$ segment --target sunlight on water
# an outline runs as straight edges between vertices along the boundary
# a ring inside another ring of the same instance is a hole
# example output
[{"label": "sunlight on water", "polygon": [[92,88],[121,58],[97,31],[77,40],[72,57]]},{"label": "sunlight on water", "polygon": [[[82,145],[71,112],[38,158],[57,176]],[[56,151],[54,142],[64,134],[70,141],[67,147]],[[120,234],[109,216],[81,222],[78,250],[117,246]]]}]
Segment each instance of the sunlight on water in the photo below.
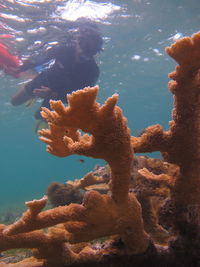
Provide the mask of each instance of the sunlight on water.
[{"label": "sunlight on water", "polygon": [[[49,3],[53,1],[51,0],[5,0],[12,3],[17,3],[28,4],[43,3]],[[61,2],[64,0],[53,0],[56,2]]]},{"label": "sunlight on water", "polygon": [[75,20],[81,17],[85,17],[96,20],[99,19],[105,19],[111,14],[116,11],[118,11],[121,9],[120,6],[115,5],[110,3],[97,3],[93,1],[75,0],[71,0],[67,2],[67,4],[63,7],[59,7],[56,11],[56,13],[60,14],[63,19],[71,20]]}]

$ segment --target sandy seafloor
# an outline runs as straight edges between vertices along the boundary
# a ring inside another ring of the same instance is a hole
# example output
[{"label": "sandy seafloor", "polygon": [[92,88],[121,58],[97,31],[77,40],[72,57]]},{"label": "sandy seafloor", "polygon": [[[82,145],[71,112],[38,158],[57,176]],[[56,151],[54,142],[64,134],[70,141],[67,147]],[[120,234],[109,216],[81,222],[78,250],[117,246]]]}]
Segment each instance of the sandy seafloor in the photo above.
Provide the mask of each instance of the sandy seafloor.
[{"label": "sandy seafloor", "polygon": [[[123,109],[124,115],[128,118],[128,122],[132,135],[136,135],[140,130],[150,125],[160,123],[166,130],[171,116],[171,111],[173,99],[167,88],[168,78],[168,73],[174,69],[175,63],[163,50],[180,37],[190,35],[200,30],[200,0],[170,0],[166,1],[158,0],[130,0],[128,1],[86,1],[71,1],[71,4],[79,3],[79,8],[85,7],[86,16],[92,12],[86,9],[93,4],[94,18],[101,17],[99,24],[104,40],[104,50],[97,58],[101,73],[99,81],[100,91],[97,99],[101,104],[110,96],[115,93],[119,93],[119,100],[118,105]],[[9,102],[11,97],[21,85],[22,80],[6,76],[2,72],[0,79],[1,84],[0,89],[0,144],[1,151],[0,166],[0,213],[4,212],[25,209],[23,202],[42,197],[45,193],[50,182],[55,181],[63,183],[67,180],[79,178],[94,168],[96,164],[104,165],[104,161],[76,156],[65,158],[58,158],[48,154],[45,150],[45,146],[38,138],[34,131],[35,123],[33,114],[37,107],[28,108],[24,106],[14,107]],[[152,155],[159,158],[159,152]],[[73,14],[78,14],[76,9]],[[84,159],[83,164],[79,159]],[[104,9],[109,6],[110,10]]]}]

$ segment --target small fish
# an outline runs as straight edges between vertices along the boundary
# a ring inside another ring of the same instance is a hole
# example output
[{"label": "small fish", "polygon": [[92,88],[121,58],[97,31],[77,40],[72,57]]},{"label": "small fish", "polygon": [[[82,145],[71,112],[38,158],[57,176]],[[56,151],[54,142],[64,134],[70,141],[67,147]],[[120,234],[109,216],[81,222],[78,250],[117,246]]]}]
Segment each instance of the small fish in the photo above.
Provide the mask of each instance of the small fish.
[{"label": "small fish", "polygon": [[82,159],[79,159],[80,164],[81,163],[84,163],[86,161]]}]

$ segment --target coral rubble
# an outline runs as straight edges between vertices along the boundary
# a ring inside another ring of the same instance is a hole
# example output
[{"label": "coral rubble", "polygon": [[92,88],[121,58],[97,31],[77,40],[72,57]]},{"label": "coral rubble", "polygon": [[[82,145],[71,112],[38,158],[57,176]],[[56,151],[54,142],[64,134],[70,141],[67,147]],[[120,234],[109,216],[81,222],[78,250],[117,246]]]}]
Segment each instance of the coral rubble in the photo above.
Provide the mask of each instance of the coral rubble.
[{"label": "coral rubble", "polygon": [[[150,126],[138,137],[131,137],[129,128],[120,108],[116,106],[117,94],[110,97],[102,106],[96,102],[98,87],[86,88],[77,91],[68,96],[69,105],[65,107],[61,101],[51,101],[51,107],[53,111],[43,107],[42,116],[48,121],[49,129],[44,129],[39,132],[41,140],[47,144],[47,151],[59,157],[63,157],[75,154],[104,159],[108,164],[110,169],[109,194],[104,194],[91,190],[85,193],[82,204],[70,204],[43,211],[47,201],[47,197],[27,202],[28,209],[19,220],[10,225],[0,225],[0,251],[16,248],[33,248],[33,257],[9,266],[49,267],[80,266],[92,266],[93,262],[99,266],[153,266],[196,266],[199,261],[200,249],[199,241],[200,183],[200,128],[200,37],[200,33],[196,33],[190,38],[186,36],[165,50],[179,64],[174,72],[170,73],[169,89],[174,96],[174,106],[169,131],[164,131],[160,125]],[[165,234],[165,230],[158,225],[152,203],[148,200],[158,195],[168,197],[172,208],[172,219],[173,237],[164,248],[156,245],[156,240],[161,240],[160,236]],[[144,166],[138,171],[138,177],[132,178],[131,168],[134,163],[134,152],[140,153],[160,151],[168,167],[169,172],[154,173]],[[104,180],[90,176],[76,183],[77,188],[86,187],[91,182]],[[151,187],[152,183],[159,183],[156,188]],[[1,266],[8,266],[5,262]],[[101,242],[104,237],[107,241]],[[144,186],[145,182],[150,187]],[[82,135],[81,131],[87,133]],[[90,242],[96,240],[96,243]]]}]

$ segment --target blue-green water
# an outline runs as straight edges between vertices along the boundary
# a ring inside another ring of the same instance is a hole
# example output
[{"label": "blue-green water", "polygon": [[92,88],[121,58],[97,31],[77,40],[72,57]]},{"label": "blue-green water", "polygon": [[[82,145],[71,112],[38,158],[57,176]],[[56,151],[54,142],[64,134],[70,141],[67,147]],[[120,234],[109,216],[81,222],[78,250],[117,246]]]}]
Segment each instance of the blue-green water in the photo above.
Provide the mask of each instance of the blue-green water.
[{"label": "blue-green water", "polygon": [[[127,1],[72,1],[66,1],[68,13],[64,16],[69,20],[69,14],[80,16],[79,9],[83,8],[81,14],[88,15],[98,21],[104,40],[104,50],[97,58],[102,73],[98,82],[100,89],[98,100],[101,104],[116,91],[120,95],[118,104],[123,110],[124,114],[128,119],[128,124],[131,129],[132,135],[136,135],[142,128],[159,123],[166,129],[171,118],[171,110],[173,102],[172,96],[167,88],[168,78],[167,74],[175,68],[175,62],[165,53],[164,48],[182,36],[190,35],[200,30],[200,0],[170,0],[166,1],[158,0],[131,0]],[[33,116],[36,105],[29,109],[24,106],[14,107],[9,103],[11,97],[20,86],[21,80],[2,75],[0,79],[0,140],[1,145],[0,176],[0,210],[18,207],[23,207],[24,202],[36,198],[40,198],[45,194],[48,184],[53,181],[64,182],[69,179],[79,178],[94,168],[97,163],[103,166],[104,162],[85,158],[84,164],[78,160],[84,157],[74,156],[60,159],[48,154],[45,150],[45,145],[38,138],[34,131],[35,123]],[[31,3],[35,1],[15,1],[15,2]],[[157,152],[153,157],[160,157]]]}]

